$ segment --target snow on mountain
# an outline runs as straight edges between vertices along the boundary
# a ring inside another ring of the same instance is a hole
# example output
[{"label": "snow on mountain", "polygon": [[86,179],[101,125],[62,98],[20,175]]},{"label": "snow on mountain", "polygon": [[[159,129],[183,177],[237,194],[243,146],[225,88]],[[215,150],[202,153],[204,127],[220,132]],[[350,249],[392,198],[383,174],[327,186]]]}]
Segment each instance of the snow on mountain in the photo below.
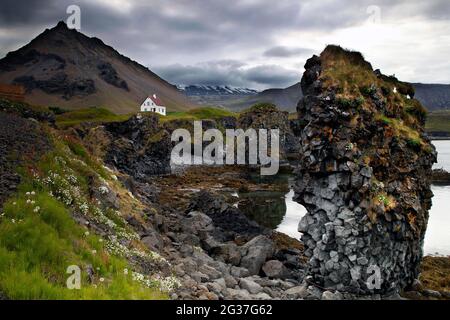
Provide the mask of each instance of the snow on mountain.
[{"label": "snow on mountain", "polygon": [[240,95],[255,95],[259,93],[257,90],[246,88],[242,88],[225,85],[217,86],[219,85],[177,85],[177,88],[188,96],[217,96]]}]

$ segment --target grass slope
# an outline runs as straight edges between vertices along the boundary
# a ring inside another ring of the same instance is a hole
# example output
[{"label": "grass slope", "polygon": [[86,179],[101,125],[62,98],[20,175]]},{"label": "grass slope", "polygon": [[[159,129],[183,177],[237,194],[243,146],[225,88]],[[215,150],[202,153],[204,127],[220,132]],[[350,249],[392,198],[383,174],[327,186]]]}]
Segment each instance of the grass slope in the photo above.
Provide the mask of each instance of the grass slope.
[{"label": "grass slope", "polygon": [[94,123],[117,122],[124,121],[128,119],[131,115],[118,115],[104,108],[92,107],[94,108],[88,108],[72,111],[66,112],[56,116],[56,122],[58,126],[63,127],[71,126],[85,122],[88,123]]},{"label": "grass slope", "polygon": [[203,108],[198,108],[187,111],[181,112],[168,112],[167,116],[161,116],[161,121],[182,120],[190,120],[213,119],[217,119],[228,116],[235,116],[238,114],[227,110],[211,107],[201,107]]},{"label": "grass slope", "polygon": [[[80,214],[88,220],[91,219],[114,230],[115,234],[134,239],[140,238],[129,227],[118,212],[103,208],[89,197],[88,181],[94,179],[120,189],[120,184],[105,170],[101,164],[90,158],[86,150],[75,141],[59,134],[48,128],[49,135],[55,148],[37,163],[30,163],[18,170],[22,178],[22,182],[17,193],[4,204],[3,211],[0,215],[0,294],[11,299],[164,299],[168,296],[160,290],[163,284],[157,280],[148,279],[142,275],[133,272],[126,258],[127,253],[138,253],[140,256],[154,258],[151,252],[147,252],[141,248],[128,249],[109,238],[103,238],[90,232],[87,226],[76,223],[72,216]],[[70,275],[67,271],[68,267],[76,265],[82,269],[81,290],[69,290],[66,284]],[[92,270],[90,277],[87,270]]]}]

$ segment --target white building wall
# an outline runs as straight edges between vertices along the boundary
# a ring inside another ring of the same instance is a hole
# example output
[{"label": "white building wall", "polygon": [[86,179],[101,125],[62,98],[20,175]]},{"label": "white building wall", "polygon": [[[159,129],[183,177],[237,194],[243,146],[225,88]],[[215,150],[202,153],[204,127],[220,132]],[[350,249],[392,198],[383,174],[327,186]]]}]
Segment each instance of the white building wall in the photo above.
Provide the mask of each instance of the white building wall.
[{"label": "white building wall", "polygon": [[140,108],[140,111],[143,112],[154,112],[165,116],[166,114],[166,108],[162,106],[158,106],[149,98],[147,98],[142,104]]}]

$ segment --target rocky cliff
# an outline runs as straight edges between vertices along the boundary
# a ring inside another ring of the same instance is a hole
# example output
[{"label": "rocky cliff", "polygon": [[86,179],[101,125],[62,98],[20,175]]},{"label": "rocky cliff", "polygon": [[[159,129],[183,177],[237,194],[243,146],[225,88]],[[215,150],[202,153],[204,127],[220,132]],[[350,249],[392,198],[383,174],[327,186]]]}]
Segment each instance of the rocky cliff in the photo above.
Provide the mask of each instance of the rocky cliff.
[{"label": "rocky cliff", "polygon": [[77,128],[78,134],[88,149],[90,153],[101,159],[108,165],[131,176],[138,181],[144,182],[154,175],[170,173],[170,156],[172,145],[170,134],[159,122],[158,116],[154,114],[138,114],[123,122],[117,122],[107,123],[103,125],[93,125],[85,124]]},{"label": "rocky cliff", "polygon": [[249,109],[241,113],[238,120],[237,128],[247,129],[252,128],[256,130],[261,129],[279,129],[280,135],[280,150],[282,154],[280,155],[281,159],[285,158],[287,154],[297,152],[299,147],[298,140],[294,134],[292,126],[288,118],[288,112],[280,111],[274,104],[266,103],[259,103],[254,105]]},{"label": "rocky cliff", "polygon": [[430,188],[431,167],[436,160],[436,152],[423,131],[426,113],[420,103],[413,98],[414,91],[406,84],[373,71],[372,67],[360,53],[347,51],[337,46],[329,46],[318,56],[314,56],[307,61],[301,83],[304,96],[297,108],[300,120],[301,142],[301,159],[295,188],[296,200],[305,206],[308,212],[300,222],[299,227],[309,260],[309,273],[313,282],[323,287],[359,294],[386,293],[405,287],[418,277],[424,235],[426,230],[432,195]]}]

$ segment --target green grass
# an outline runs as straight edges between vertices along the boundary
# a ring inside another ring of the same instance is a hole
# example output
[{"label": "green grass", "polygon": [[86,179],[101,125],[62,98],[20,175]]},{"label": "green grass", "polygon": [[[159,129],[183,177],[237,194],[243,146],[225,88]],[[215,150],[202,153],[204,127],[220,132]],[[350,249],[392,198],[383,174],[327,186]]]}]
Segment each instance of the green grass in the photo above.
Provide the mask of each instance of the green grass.
[{"label": "green grass", "polygon": [[[346,50],[341,47],[330,45],[321,54],[322,72],[320,76],[325,86],[332,88],[337,92],[335,99],[338,105],[343,109],[350,109],[354,112],[363,111],[368,114],[373,114],[374,118],[386,127],[390,127],[394,135],[405,140],[410,147],[418,150],[422,147],[428,148],[427,144],[421,137],[419,132],[427,117],[427,111],[418,100],[406,97],[415,93],[411,85],[400,81],[393,76],[376,75],[371,66],[360,53]],[[383,103],[383,112],[379,107],[379,103]]]},{"label": "green grass", "polygon": [[211,119],[213,120],[228,116],[237,116],[237,113],[232,112],[225,109],[216,108],[212,107],[201,107],[203,108],[198,108],[187,111],[181,112],[168,112],[166,116],[161,116],[160,118],[162,122],[176,120],[198,120]]},{"label": "green grass", "polygon": [[426,130],[428,131],[439,132],[446,132],[450,133],[450,113],[449,109],[444,111],[437,111],[429,113],[428,116],[426,124]]},{"label": "green grass", "polygon": [[116,122],[125,121],[129,119],[131,115],[118,115],[104,108],[92,107],[63,113],[56,116],[56,122],[59,127],[64,127],[71,126],[86,122],[89,123],[97,123]]},{"label": "green grass", "polygon": [[243,111],[242,112],[242,113],[251,112],[275,112],[279,111],[276,106],[275,104],[262,102],[263,103],[257,103],[253,105],[247,109]]},{"label": "green grass", "polygon": [[[58,126],[63,128],[83,123],[98,123],[119,122],[128,120],[132,116],[131,114],[125,115],[117,115],[107,109],[101,108],[85,108],[87,109],[82,109],[63,113],[56,116],[56,122]],[[166,116],[159,115],[161,123],[174,120],[191,120],[218,119],[227,116],[236,116],[237,114],[227,110],[213,107],[203,107],[185,111],[168,112]]]},{"label": "green grass", "polygon": [[[132,238],[133,232],[119,215],[109,209],[102,211],[89,199],[87,177],[92,176],[102,180],[101,176],[96,172],[101,165],[92,165],[93,160],[86,161],[89,156],[83,148],[72,141],[71,147],[66,140],[56,136],[54,140],[54,150],[43,157],[38,163],[18,170],[22,177],[22,181],[17,193],[4,204],[0,219],[0,292],[11,299],[166,299],[167,295],[161,292],[158,281],[154,280],[145,284],[133,278],[130,265],[122,254],[111,252],[108,240],[96,235],[85,226],[77,224],[71,216],[76,212],[80,213],[84,207],[84,215],[102,223],[111,221],[116,234],[126,234]],[[66,285],[68,277],[67,268],[73,265],[79,266],[81,270],[81,290],[69,290]],[[86,271],[90,265],[94,273],[91,282]],[[117,183],[110,179],[109,184]]]}]

